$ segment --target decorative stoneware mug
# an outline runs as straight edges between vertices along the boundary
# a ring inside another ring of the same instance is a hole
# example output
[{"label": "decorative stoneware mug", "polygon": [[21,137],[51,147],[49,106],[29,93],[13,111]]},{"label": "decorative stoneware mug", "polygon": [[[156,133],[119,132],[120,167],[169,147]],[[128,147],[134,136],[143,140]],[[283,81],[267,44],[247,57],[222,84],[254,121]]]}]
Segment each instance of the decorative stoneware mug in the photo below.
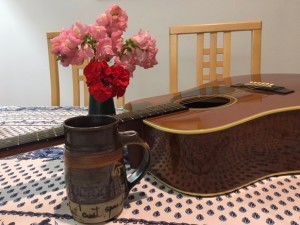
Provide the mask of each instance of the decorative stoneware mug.
[{"label": "decorative stoneware mug", "polygon": [[[69,206],[74,219],[82,223],[98,223],[110,220],[118,215],[122,212],[124,202],[130,190],[143,176],[147,171],[150,161],[150,154],[149,147],[138,135],[135,131],[118,132],[119,120],[113,116],[103,115],[90,115],[88,116],[79,116],[68,119],[64,122],[65,146],[65,180]],[[144,150],[144,156],[138,168],[127,178],[124,161],[124,146],[134,144],[142,146]]]}]

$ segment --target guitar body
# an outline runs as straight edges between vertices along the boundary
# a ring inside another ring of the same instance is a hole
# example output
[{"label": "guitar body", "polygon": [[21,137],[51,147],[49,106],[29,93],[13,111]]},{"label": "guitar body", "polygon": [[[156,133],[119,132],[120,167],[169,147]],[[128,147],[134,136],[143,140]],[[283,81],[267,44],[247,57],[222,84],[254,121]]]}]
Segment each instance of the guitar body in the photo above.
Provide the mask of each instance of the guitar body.
[{"label": "guitar body", "polygon": [[172,133],[154,128],[149,126],[145,126],[144,131],[144,138],[147,140],[151,147],[152,158],[150,172],[160,180],[178,190],[190,194],[198,194],[203,196],[207,196],[223,194],[233,191],[261,179],[275,175],[300,172],[300,111],[296,110],[273,114],[252,120],[230,128],[214,132],[199,134],[186,134]]},{"label": "guitar body", "polygon": [[[136,129],[149,144],[151,148],[152,158],[150,173],[166,184],[182,192],[193,195],[212,196],[228,193],[267,177],[285,174],[300,173],[300,75],[294,74],[266,74],[259,77],[262,81],[271,82],[294,90],[294,92],[286,95],[252,90],[239,89],[230,87],[231,84],[248,82],[254,79],[249,76],[232,77],[224,82],[224,86],[212,83],[184,92],[136,101],[126,105],[127,110],[133,112],[142,108],[174,101],[194,107],[183,111],[150,118],[143,121],[136,120],[125,124],[126,129],[131,128]],[[198,104],[193,102],[200,98]],[[141,156],[135,155],[138,159]]]},{"label": "guitar body", "polygon": [[[124,105],[127,112],[116,115],[120,120],[119,130],[126,130],[133,129],[139,132],[140,136],[150,144],[152,158],[150,168],[150,172],[161,181],[179,191],[193,195],[212,196],[228,193],[267,177],[287,174],[300,173],[300,74],[259,74],[250,76],[235,76],[226,79],[221,82],[216,81],[182,92],[135,101]],[[0,158],[30,151],[35,149],[62,143],[64,142],[64,134],[63,127],[61,127],[0,140]],[[142,151],[137,151],[130,145],[129,152],[130,163],[135,167],[142,158]],[[249,81],[272,83],[276,85],[271,88],[262,86],[257,87],[248,86]]]}]

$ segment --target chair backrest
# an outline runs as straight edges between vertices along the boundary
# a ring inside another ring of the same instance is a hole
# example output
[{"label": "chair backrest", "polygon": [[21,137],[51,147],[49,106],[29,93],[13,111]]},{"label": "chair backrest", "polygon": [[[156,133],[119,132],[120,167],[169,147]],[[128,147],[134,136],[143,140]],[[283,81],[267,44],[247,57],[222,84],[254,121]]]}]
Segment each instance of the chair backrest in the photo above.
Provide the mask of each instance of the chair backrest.
[{"label": "chair backrest", "polygon": [[[200,85],[208,81],[229,77],[230,76],[231,54],[231,33],[239,31],[251,31],[251,68],[250,70],[251,74],[260,74],[261,56],[261,41],[262,21],[248,21],[244,22],[223,23],[211,24],[169,26],[170,56],[170,93],[178,92],[178,35],[196,34],[197,38],[197,54],[196,58],[197,62],[196,68],[197,76],[197,85]],[[218,47],[217,33],[223,33],[223,43],[223,47]],[[204,34],[209,34],[209,47],[205,47],[205,41]],[[217,57],[221,54],[223,58]]]},{"label": "chair backrest", "polygon": [[[51,106],[60,106],[60,92],[59,71],[59,64],[57,60],[56,61],[56,56],[52,52],[51,39],[59,35],[59,32],[47,32],[48,55],[49,57],[50,78],[51,84]],[[83,64],[78,66],[76,65],[72,65],[73,88],[73,105],[76,106],[85,105],[83,106],[88,106],[89,102],[89,95],[85,77],[83,74],[83,68],[87,65],[88,61],[86,60]],[[125,101],[124,97],[121,97],[116,100],[116,107],[123,107]],[[80,104],[81,100],[80,96],[81,96],[80,86],[82,81],[83,85],[83,104]]]}]

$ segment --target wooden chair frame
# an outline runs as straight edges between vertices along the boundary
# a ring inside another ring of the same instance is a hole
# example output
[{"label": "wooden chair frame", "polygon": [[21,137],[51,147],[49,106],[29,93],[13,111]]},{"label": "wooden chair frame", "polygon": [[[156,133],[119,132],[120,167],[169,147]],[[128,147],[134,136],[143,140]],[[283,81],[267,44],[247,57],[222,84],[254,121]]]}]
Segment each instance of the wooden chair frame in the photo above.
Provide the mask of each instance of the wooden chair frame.
[{"label": "wooden chair frame", "polygon": [[[221,77],[225,78],[230,76],[231,52],[231,33],[239,31],[251,31],[251,66],[250,70],[251,74],[259,74],[261,65],[261,43],[262,21],[248,21],[244,22],[222,23],[213,24],[191,25],[186,25],[170,26],[169,30],[170,58],[170,93],[178,92],[178,35],[197,34],[197,70],[196,68],[197,76],[197,85],[201,85],[206,81],[210,81],[215,80]],[[217,45],[217,32],[223,32],[223,48],[219,48]],[[210,33],[210,48],[204,48],[204,33]],[[217,59],[218,54],[223,54],[223,61]],[[223,73],[217,73],[217,68],[219,67],[223,68]],[[204,61],[204,56],[209,54],[209,61]],[[209,68],[209,74],[204,74],[204,68]]]},{"label": "wooden chair frame", "polygon": [[[56,57],[52,52],[52,50],[51,39],[59,35],[59,32],[47,32],[48,55],[49,57],[50,80],[51,84],[51,105],[54,106],[60,106],[60,92],[59,71],[59,64],[57,60],[56,61]],[[84,100],[83,104],[84,106],[88,106],[89,102],[89,94],[88,89],[86,83],[86,79],[82,72],[83,68],[87,65],[88,61],[85,61],[82,65],[76,66],[78,65],[74,65],[72,66],[73,88],[73,105],[76,106],[80,106],[80,82],[84,82]],[[125,103],[125,101],[124,97],[121,97],[116,100],[116,103],[117,107],[123,107]]]}]

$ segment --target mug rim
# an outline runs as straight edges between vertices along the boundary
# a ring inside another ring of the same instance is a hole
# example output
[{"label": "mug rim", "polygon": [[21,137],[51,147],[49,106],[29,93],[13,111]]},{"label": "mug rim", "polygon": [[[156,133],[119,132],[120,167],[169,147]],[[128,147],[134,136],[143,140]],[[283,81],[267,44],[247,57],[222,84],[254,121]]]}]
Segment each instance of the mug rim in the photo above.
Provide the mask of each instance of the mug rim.
[{"label": "mug rim", "polygon": [[[64,121],[63,125],[65,128],[76,129],[85,130],[94,129],[105,128],[109,126],[113,126],[119,123],[120,120],[117,117],[109,115],[79,115],[81,116],[77,116],[69,118]],[[103,125],[100,125],[100,121],[98,125],[96,123],[95,126],[76,126],[76,124],[70,124],[70,122],[81,120],[80,122],[91,123],[92,123],[93,119],[95,122],[95,118],[107,118],[112,120],[108,123],[104,123]]]}]

